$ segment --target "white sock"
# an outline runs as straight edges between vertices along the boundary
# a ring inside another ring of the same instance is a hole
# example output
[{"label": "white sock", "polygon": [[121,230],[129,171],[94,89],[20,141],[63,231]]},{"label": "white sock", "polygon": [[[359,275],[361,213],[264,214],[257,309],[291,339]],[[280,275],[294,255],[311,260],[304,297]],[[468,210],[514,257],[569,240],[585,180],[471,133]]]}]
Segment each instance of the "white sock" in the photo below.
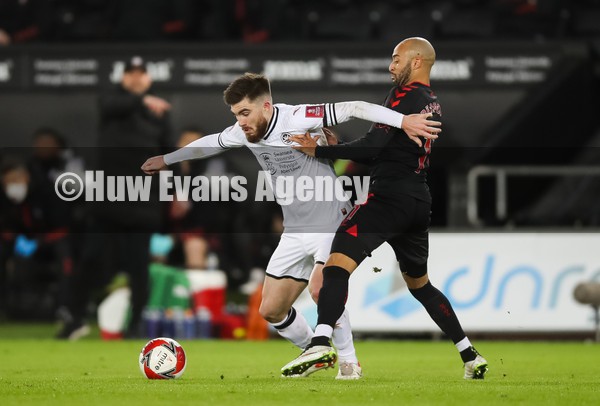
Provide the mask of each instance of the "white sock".
[{"label": "white sock", "polygon": [[332,342],[337,351],[339,362],[345,361],[352,363],[358,363],[353,342],[353,336],[350,323],[349,315],[347,309],[344,309],[344,312],[341,317],[337,320],[332,336]]},{"label": "white sock", "polygon": [[277,331],[280,335],[298,347],[303,350],[308,346],[313,336],[312,330],[305,319],[302,314],[298,312],[292,307],[284,320],[278,323],[270,323]]},{"label": "white sock", "polygon": [[468,348],[472,346],[468,338],[466,337],[457,343],[455,345],[458,351],[461,352]]},{"label": "white sock", "polygon": [[332,337],[333,329],[331,326],[324,324],[318,324],[315,329],[315,336],[323,336],[328,338],[329,339]]}]

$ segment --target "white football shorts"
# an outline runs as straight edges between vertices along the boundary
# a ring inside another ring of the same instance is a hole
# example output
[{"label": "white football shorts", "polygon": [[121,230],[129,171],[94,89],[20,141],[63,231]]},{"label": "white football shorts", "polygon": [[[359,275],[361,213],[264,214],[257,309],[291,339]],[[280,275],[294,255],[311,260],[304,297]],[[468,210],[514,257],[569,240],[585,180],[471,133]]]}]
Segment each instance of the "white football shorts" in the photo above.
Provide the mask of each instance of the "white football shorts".
[{"label": "white football shorts", "polygon": [[269,263],[266,270],[267,275],[276,279],[289,278],[300,281],[308,282],[314,265],[318,262],[325,263],[330,253],[331,246],[335,233],[283,233],[278,245],[270,259]]}]

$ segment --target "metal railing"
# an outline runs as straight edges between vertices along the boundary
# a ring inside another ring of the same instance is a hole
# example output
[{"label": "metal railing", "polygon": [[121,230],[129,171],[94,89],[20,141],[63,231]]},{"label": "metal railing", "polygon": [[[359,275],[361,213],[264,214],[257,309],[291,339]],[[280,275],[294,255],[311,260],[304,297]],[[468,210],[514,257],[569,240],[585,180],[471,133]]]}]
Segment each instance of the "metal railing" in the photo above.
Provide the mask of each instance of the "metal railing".
[{"label": "metal railing", "polygon": [[516,176],[520,177],[535,176],[600,176],[600,166],[475,166],[468,171],[467,178],[467,217],[470,224],[479,227],[483,225],[479,217],[478,197],[479,193],[478,186],[479,177],[490,176],[496,177],[496,196],[495,209],[497,220],[505,220],[507,216],[507,186],[508,176]]}]

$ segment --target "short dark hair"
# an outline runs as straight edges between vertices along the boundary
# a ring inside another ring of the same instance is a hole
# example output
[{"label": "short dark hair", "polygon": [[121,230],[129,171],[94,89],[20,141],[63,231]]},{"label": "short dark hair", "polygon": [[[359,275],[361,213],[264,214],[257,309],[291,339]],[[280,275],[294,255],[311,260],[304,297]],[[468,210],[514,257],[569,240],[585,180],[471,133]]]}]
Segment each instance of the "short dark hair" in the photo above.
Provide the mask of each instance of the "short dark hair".
[{"label": "short dark hair", "polygon": [[233,105],[238,103],[248,96],[249,101],[254,101],[259,97],[265,95],[270,95],[270,87],[269,80],[264,75],[247,72],[233,81],[224,92],[224,100],[227,105]]}]

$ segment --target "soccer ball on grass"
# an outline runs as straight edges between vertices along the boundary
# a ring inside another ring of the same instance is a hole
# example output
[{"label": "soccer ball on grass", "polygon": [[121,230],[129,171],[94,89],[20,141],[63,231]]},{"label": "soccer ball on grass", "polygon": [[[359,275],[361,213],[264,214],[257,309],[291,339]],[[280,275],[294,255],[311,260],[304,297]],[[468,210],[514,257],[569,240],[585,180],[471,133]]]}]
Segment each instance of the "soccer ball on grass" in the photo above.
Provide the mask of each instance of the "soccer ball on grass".
[{"label": "soccer ball on grass", "polygon": [[139,356],[139,366],[143,375],[149,379],[173,379],[181,377],[185,370],[186,366],[186,355],[181,345],[176,341],[170,338],[161,337],[150,340],[143,348]]}]

